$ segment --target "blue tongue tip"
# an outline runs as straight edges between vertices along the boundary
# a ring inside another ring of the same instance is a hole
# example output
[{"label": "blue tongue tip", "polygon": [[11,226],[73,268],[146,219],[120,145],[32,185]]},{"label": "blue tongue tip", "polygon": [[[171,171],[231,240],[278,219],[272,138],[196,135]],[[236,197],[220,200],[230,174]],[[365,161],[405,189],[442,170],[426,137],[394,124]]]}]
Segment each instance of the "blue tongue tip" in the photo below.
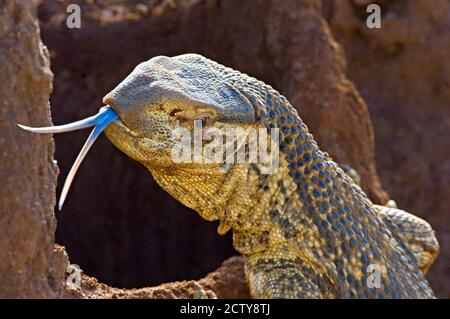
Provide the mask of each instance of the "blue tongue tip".
[{"label": "blue tongue tip", "polygon": [[72,166],[66,179],[63,188],[58,205],[59,212],[61,210],[71,185],[78,169],[84,158],[95,141],[104,129],[112,122],[118,119],[119,117],[115,111],[109,106],[105,106],[100,109],[98,114],[79,121],[63,125],[47,127],[31,127],[19,124],[17,125],[21,128],[31,132],[43,134],[62,133],[78,130],[90,127],[94,127]]}]

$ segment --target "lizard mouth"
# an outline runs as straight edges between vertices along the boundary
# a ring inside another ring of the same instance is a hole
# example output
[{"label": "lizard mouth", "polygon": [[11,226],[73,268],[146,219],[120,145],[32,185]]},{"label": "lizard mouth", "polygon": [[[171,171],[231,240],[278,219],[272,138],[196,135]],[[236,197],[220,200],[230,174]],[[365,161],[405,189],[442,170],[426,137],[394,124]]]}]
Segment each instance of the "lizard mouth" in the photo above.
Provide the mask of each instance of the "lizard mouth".
[{"label": "lizard mouth", "polygon": [[[61,210],[71,185],[80,165],[93,144],[98,137],[109,124],[115,121],[120,121],[123,127],[126,128],[126,126],[120,119],[116,112],[109,106],[105,106],[99,110],[98,114],[78,121],[63,125],[46,127],[31,127],[19,124],[17,125],[23,129],[34,133],[45,134],[63,133],[82,129],[92,127],[94,128],[85,143],[77,157],[65,181],[58,205],[58,209]],[[134,133],[128,128],[130,134]]]}]

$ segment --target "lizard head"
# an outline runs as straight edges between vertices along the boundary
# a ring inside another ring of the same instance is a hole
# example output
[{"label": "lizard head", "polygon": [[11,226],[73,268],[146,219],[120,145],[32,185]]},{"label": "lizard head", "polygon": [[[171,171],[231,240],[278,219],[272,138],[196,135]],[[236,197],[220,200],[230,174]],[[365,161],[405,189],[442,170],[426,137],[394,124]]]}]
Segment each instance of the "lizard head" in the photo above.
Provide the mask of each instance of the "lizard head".
[{"label": "lizard head", "polygon": [[[238,179],[230,177],[240,174],[232,171],[240,169],[235,164],[225,165],[225,139],[213,138],[214,132],[225,132],[230,129],[247,129],[256,125],[255,110],[247,98],[228,81],[223,80],[228,76],[233,76],[234,71],[198,55],[188,54],[171,58],[163,56],[156,57],[138,65],[117,87],[104,97],[103,102],[111,107],[120,117],[105,128],[105,133],[112,143],[130,157],[140,162],[148,168],[159,185],[175,198],[187,206],[195,210],[204,218],[208,220],[216,219],[216,213],[226,197],[223,191],[225,185],[229,185],[230,189],[235,188],[231,183],[236,183]],[[219,160],[205,162],[205,152],[208,146],[219,146],[222,152]],[[209,139],[203,134],[211,133]],[[180,154],[180,145],[185,146]],[[196,150],[196,144],[201,147]]]},{"label": "lizard head", "polygon": [[[113,144],[129,156],[143,164],[150,169],[167,168],[174,169],[173,151],[180,138],[179,133],[188,132],[193,133],[194,127],[198,125],[201,129],[216,128],[223,129],[230,126],[238,126],[245,127],[253,125],[255,121],[254,111],[252,106],[243,95],[230,85],[222,80],[221,70],[216,67],[215,63],[201,56],[193,54],[187,54],[171,58],[163,56],[156,57],[140,64],[113,90],[103,98],[103,102],[108,105],[118,114],[119,118],[106,127],[106,134]],[[184,163],[190,166],[196,163]]]},{"label": "lizard head", "polygon": [[[94,130],[79,155],[66,180],[59,204],[61,208],[79,165],[97,136],[104,130],[113,144],[130,157],[140,162],[149,169],[159,184],[174,197],[186,205],[194,209],[205,206],[205,201],[210,201],[209,197],[216,197],[224,182],[224,175],[229,174],[225,171],[217,169],[223,163],[209,163],[190,161],[179,162],[173,159],[173,148],[180,143],[180,136],[176,132],[192,133],[198,124],[204,129],[210,128],[225,129],[231,127],[247,128],[255,125],[255,111],[248,99],[224,78],[238,72],[195,54],[187,54],[170,58],[163,56],[156,57],[140,64],[114,89],[103,98],[105,105],[97,115],[74,123],[46,128],[20,127],[38,133],[59,133],[94,126]],[[203,145],[209,141],[200,141]]]}]

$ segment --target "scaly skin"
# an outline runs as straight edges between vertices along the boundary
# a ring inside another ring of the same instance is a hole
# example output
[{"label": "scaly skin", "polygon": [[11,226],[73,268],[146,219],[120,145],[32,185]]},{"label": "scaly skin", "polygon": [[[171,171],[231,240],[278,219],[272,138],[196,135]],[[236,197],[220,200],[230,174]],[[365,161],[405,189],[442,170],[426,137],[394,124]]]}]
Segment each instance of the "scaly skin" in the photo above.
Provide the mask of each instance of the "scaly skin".
[{"label": "scaly skin", "polygon": [[[433,294],[412,251],[402,239],[398,225],[372,204],[365,194],[326,153],[321,151],[295,110],[284,97],[264,83],[198,55],[190,54],[171,58],[157,57],[141,64],[117,87],[103,99],[118,113],[120,119],[110,124],[106,129],[107,136],[118,148],[147,167],[159,185],[174,197],[206,219],[221,221],[218,231],[221,235],[232,229],[234,247],[246,257],[246,273],[252,296],[260,298],[432,298]],[[178,126],[192,130],[193,121],[205,121],[205,127],[230,128],[280,128],[279,169],[273,174],[263,174],[261,164],[241,163],[230,164],[176,163],[172,160],[171,151],[175,143],[172,133]],[[380,285],[373,287],[366,283],[371,278],[372,266],[380,270]]]},{"label": "scaly skin", "polygon": [[[390,228],[400,240],[407,246],[409,251],[412,252],[420,268],[425,275],[428,272],[429,268],[437,257],[440,248],[434,232],[430,225],[424,220],[403,210],[399,209],[394,201],[390,200],[385,206],[377,205],[373,205],[376,212]],[[361,180],[359,174],[353,169],[347,165],[340,165],[345,173],[352,178],[355,183],[359,186]]]},{"label": "scaly skin", "polygon": [[407,245],[408,249],[415,257],[420,268],[425,275],[436,258],[439,252],[439,245],[432,228],[427,222],[420,218],[397,208],[384,206],[374,205],[374,207],[378,214],[391,229],[395,229],[395,233],[401,241]]}]

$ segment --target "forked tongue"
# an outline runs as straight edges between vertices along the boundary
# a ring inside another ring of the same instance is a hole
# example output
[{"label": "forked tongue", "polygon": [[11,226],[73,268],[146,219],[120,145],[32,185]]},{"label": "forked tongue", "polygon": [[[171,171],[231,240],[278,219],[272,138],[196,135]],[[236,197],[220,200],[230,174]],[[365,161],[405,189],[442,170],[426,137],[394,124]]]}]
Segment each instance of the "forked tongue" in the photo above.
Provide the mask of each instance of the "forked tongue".
[{"label": "forked tongue", "polygon": [[36,133],[44,134],[61,133],[84,129],[90,127],[94,127],[94,128],[89,136],[77,157],[65,181],[60,198],[58,206],[58,209],[61,210],[75,175],[82,161],[93,144],[102,131],[113,121],[119,118],[116,112],[108,106],[101,108],[98,114],[95,115],[82,120],[63,125],[46,127],[29,127],[24,125],[18,124],[19,127],[25,130]]}]

